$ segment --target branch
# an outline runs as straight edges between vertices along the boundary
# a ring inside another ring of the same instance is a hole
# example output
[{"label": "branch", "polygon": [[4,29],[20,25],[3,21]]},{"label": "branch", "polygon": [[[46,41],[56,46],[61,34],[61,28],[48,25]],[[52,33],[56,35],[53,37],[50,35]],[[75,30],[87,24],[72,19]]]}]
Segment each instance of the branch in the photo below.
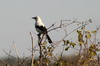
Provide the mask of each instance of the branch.
[{"label": "branch", "polygon": [[[61,20],[60,25],[57,27],[53,28],[47,31],[49,32],[53,30],[55,30],[61,28],[66,27],[74,23],[77,23],[76,19],[77,20],[76,18],[74,21],[66,25],[62,23],[64,22],[62,21],[72,21],[70,20]],[[48,29],[54,26],[56,24],[52,24]]]},{"label": "branch", "polygon": [[58,45],[59,44],[68,36],[78,29],[84,26],[90,24],[88,23],[86,24],[85,24],[76,28],[66,35],[59,41],[58,40],[57,47]]},{"label": "branch", "polygon": [[34,66],[34,49],[33,38],[31,32],[30,33],[32,44],[32,61],[31,66]]},{"label": "branch", "polygon": [[18,65],[20,66],[20,62],[19,53],[17,48],[15,44],[14,45],[14,41],[13,44],[16,54],[18,61]]}]

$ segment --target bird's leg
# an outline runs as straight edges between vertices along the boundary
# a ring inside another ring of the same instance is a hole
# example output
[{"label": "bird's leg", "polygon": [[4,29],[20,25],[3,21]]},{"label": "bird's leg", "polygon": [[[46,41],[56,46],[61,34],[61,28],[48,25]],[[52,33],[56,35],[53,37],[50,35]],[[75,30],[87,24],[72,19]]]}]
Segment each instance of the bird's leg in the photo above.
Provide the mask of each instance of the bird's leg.
[{"label": "bird's leg", "polygon": [[38,37],[39,40],[41,35],[41,34],[39,32]]},{"label": "bird's leg", "polygon": [[38,35],[37,33],[38,39],[38,43],[40,44],[41,39],[40,35],[41,36],[40,32]]}]

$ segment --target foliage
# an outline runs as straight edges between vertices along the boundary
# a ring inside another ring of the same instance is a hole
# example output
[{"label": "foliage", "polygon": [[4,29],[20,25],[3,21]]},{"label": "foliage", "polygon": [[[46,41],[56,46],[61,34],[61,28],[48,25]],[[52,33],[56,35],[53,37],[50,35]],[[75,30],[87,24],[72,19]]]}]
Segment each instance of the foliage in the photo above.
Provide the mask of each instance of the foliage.
[{"label": "foliage", "polygon": [[[43,34],[41,37],[39,35],[38,41],[38,45],[39,55],[41,55],[37,58],[39,59],[35,59],[35,48],[36,50],[34,43],[33,37],[31,31],[30,33],[32,44],[32,48],[31,50],[29,49],[31,51],[32,55],[29,57],[21,58],[19,57],[17,49],[14,43],[13,42],[16,53],[16,56],[18,57],[14,57],[16,61],[15,60],[16,66],[100,66],[100,53],[99,55],[100,47],[100,41],[97,40],[96,36],[99,30],[100,26],[95,30],[91,31],[90,30],[86,30],[86,26],[93,21],[90,19],[87,21],[83,22],[77,21],[77,19],[73,20],[75,21],[67,20],[61,20],[61,22],[59,26],[54,28],[55,24],[53,24],[48,28],[48,32],[58,29],[59,29],[63,30],[63,28],[65,33],[64,37],[60,38],[62,39],[56,42],[53,42],[53,44],[48,44],[47,40],[46,42],[46,38]],[[76,22],[78,27],[77,27],[72,31],[68,33],[67,32],[64,28],[65,28],[70,25],[72,24],[76,24]],[[67,54],[66,52],[70,50],[69,48],[71,48],[77,51],[73,56],[69,56],[71,57],[65,56],[64,58],[63,52],[64,54],[65,52],[67,56]],[[78,33],[77,34],[76,41],[74,41],[66,39],[66,37],[73,33],[74,32]],[[59,45],[63,47],[62,51],[58,57],[54,52],[57,47],[58,45],[59,47]],[[5,60],[1,59],[2,62],[7,66],[13,66],[13,63],[10,63]],[[14,56],[10,55],[11,51],[9,52],[5,52],[7,51],[3,50],[10,58]],[[62,23],[66,21],[69,21],[69,23]],[[28,59],[31,58],[31,60]],[[77,48],[78,47],[80,48]]]}]

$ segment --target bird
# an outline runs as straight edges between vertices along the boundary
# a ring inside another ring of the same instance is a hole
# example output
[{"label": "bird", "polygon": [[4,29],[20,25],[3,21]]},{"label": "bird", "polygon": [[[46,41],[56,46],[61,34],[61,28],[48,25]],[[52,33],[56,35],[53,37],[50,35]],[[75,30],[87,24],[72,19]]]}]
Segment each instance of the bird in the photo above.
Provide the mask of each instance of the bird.
[{"label": "bird", "polygon": [[38,16],[33,17],[31,18],[35,20],[35,26],[36,30],[39,34],[38,35],[40,38],[41,34],[45,34],[47,39],[49,43],[53,43],[51,39],[48,34],[47,28],[46,27],[43,23],[41,18]]}]

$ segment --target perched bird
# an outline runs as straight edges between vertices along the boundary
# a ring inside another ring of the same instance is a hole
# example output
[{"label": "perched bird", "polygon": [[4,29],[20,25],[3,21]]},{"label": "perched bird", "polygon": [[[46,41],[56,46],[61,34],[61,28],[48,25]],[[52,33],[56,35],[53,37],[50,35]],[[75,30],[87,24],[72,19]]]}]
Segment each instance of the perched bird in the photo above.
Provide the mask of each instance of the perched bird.
[{"label": "perched bird", "polygon": [[36,23],[35,21],[35,26],[36,30],[39,34],[38,33],[39,37],[41,34],[45,34],[46,35],[46,39],[47,38],[49,43],[52,43],[52,41],[49,36],[47,30],[40,17],[38,16],[34,17],[31,18],[34,19],[35,19]]}]

